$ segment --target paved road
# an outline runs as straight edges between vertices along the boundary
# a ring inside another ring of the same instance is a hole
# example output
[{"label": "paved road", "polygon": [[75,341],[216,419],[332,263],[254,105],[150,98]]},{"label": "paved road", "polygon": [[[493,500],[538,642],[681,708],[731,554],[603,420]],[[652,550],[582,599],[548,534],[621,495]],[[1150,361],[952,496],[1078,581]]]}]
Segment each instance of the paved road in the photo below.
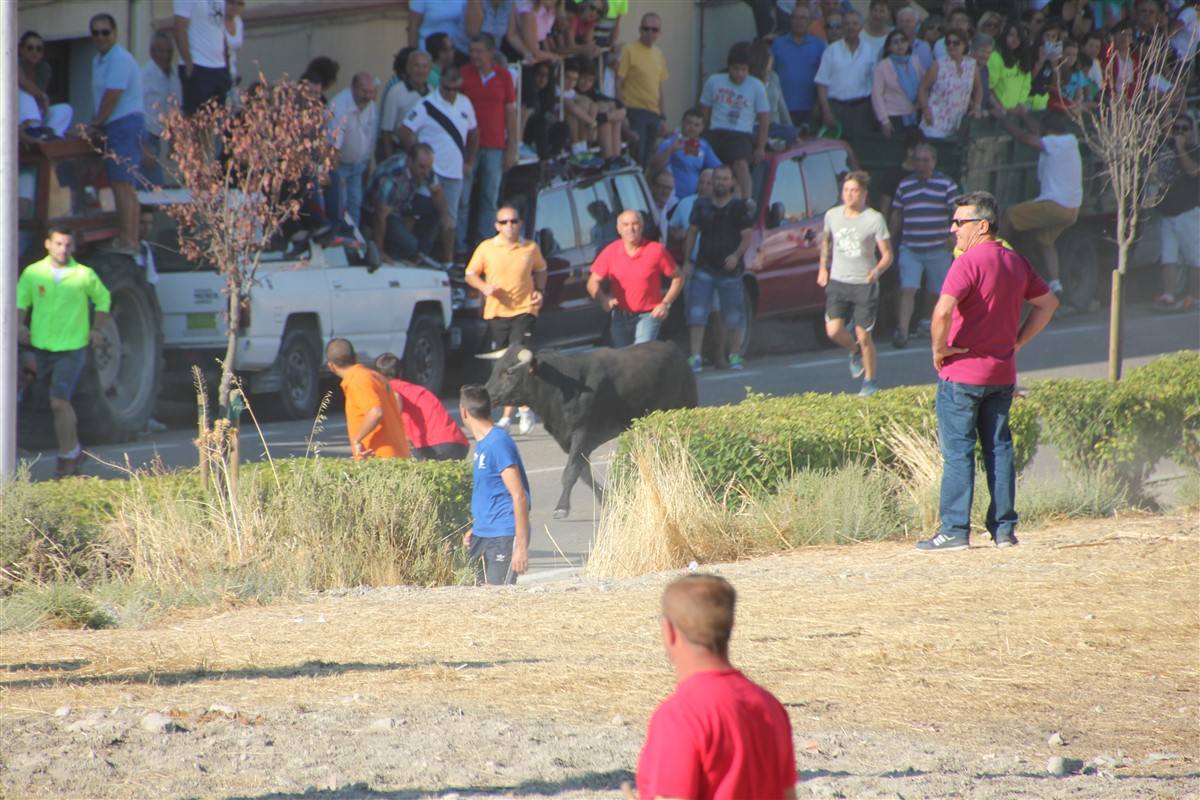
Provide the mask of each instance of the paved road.
[{"label": "paved road", "polygon": [[[554,521],[550,515],[558,496],[565,455],[539,425],[529,435],[516,437],[527,467],[533,495],[531,573],[550,574],[564,568],[579,566],[590,550],[599,511],[583,484],[575,486],[571,519]],[[778,395],[807,391],[856,392],[859,384],[849,378],[845,357],[835,350],[811,350],[806,352],[753,359],[743,372],[707,371],[698,377],[701,404],[712,405],[739,402],[749,390]],[[1022,381],[1051,377],[1102,377],[1106,374],[1107,318],[1099,313],[1058,318],[1020,357]],[[1161,353],[1200,347],[1200,314],[1160,315],[1143,308],[1130,309],[1126,332],[1126,369],[1136,366]],[[95,448],[94,455],[106,462],[139,466],[158,458],[166,467],[185,467],[197,463],[190,429],[163,432],[133,443]],[[935,379],[926,342],[914,341],[907,350],[895,350],[885,343],[880,350],[879,382],[882,387],[930,383]],[[307,450],[310,422],[273,422],[263,425],[263,435],[274,456],[301,455]],[[323,457],[349,457],[344,421],[337,415],[327,423],[321,436]],[[265,448],[253,426],[245,427],[242,436],[242,454],[251,460],[261,458]],[[810,323],[772,326],[771,334],[811,340]],[[48,478],[53,472],[53,452],[35,455],[31,473],[38,479]],[[594,453],[594,472],[603,479],[613,447],[612,442]],[[93,461],[84,468],[87,474],[117,476],[120,471]],[[455,413],[456,401],[447,399],[447,406]]]}]

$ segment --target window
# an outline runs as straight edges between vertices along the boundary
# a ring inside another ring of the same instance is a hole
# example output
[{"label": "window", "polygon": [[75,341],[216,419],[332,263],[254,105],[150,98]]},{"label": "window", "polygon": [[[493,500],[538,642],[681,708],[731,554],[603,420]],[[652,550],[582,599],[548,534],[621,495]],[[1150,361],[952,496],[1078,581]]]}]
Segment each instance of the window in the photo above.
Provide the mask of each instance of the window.
[{"label": "window", "polygon": [[541,248],[545,257],[550,257],[556,253],[577,247],[576,234],[571,206],[565,189],[560,188],[544,192],[538,195],[535,225],[537,229],[535,240]]},{"label": "window", "polygon": [[811,154],[802,160],[801,167],[808,199],[809,216],[814,217],[820,216],[840,202],[840,177],[849,170],[846,157],[846,151],[841,149]]},{"label": "window", "polygon": [[578,215],[580,246],[586,247],[593,246],[598,249],[607,243],[604,228],[615,225],[615,213],[607,182],[602,180],[576,184],[572,189],[574,207]]},{"label": "window", "polygon": [[619,210],[627,210],[631,209],[641,211],[648,219],[652,219],[656,216],[651,212],[651,202],[644,191],[636,173],[627,173],[615,176],[613,180],[618,200]]},{"label": "window", "polygon": [[778,218],[783,222],[792,222],[807,218],[804,185],[800,169],[800,159],[791,159],[779,164],[773,184],[768,208],[771,214],[776,214],[776,206],[780,207],[782,212]]}]

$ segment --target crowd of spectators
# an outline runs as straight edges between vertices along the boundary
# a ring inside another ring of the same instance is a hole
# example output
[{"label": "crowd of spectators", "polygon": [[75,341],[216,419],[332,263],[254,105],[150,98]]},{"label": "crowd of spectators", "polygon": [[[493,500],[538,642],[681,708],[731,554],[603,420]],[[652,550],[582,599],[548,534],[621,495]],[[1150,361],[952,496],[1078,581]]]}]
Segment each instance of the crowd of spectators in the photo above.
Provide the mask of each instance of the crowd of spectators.
[{"label": "crowd of spectators", "polygon": [[[328,187],[310,203],[319,233],[373,241],[390,257],[464,264],[479,241],[492,236],[504,175],[519,162],[567,155],[590,167],[626,157],[645,168],[656,206],[645,230],[679,251],[692,221],[675,218],[699,188],[701,171],[727,166],[733,175],[733,196],[754,204],[753,166],[804,136],[901,138],[910,143],[960,139],[970,117],[1003,116],[1017,129],[1041,130],[1020,120],[1096,102],[1102,89],[1127,94],[1157,76],[1142,75],[1140,50],[1153,36],[1167,37],[1178,59],[1194,59],[1200,34],[1196,0],[1140,0],[1124,3],[1066,0],[905,2],[901,0],[745,0],[754,10],[758,38],[730,47],[725,69],[709,76],[677,127],[667,126],[665,89],[671,73],[658,40],[667,21],[651,11],[622,42],[623,0],[411,0],[407,46],[397,52],[385,82],[359,71],[348,86],[327,100],[337,158]],[[244,0],[173,0],[174,25],[154,35],[141,69],[117,40],[116,26],[105,13],[93,19],[95,114],[90,124],[120,157],[109,166],[123,231],[115,247],[128,250],[136,246],[135,183],[163,181],[160,114],[174,103],[190,114],[204,102],[238,103],[238,53],[244,39]],[[19,47],[22,136],[34,138],[66,134],[71,109],[48,103],[49,70],[41,37],[28,31]],[[338,82],[339,64],[322,55],[312,60],[301,77],[327,92]],[[1048,239],[1041,269],[1056,291],[1062,290]]]}]

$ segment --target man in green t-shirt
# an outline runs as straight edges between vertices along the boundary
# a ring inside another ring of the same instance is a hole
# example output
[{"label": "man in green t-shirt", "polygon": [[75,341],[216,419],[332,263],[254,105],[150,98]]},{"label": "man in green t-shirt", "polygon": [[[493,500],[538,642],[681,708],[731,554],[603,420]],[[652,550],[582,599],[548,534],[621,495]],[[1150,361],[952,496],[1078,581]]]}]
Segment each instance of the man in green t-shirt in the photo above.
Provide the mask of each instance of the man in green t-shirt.
[{"label": "man in green t-shirt", "polygon": [[[49,380],[51,407],[59,451],[55,475],[60,478],[76,474],[82,455],[77,435],[77,422],[71,399],[86,361],[88,344],[100,344],[100,330],[107,320],[111,304],[110,294],[94,271],[76,261],[72,256],[73,236],[68,228],[51,227],[45,242],[47,257],[29,266],[21,273],[17,287],[17,306],[19,317],[18,342],[33,346],[39,380]],[[96,312],[90,328],[88,320],[89,301],[95,306]]]}]

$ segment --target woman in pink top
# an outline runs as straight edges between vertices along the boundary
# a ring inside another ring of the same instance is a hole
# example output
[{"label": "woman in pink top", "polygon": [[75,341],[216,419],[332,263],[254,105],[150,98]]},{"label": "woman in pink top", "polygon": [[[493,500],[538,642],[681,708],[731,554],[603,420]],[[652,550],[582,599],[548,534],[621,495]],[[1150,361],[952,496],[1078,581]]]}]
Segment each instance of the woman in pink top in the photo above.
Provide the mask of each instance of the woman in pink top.
[{"label": "woman in pink top", "polygon": [[516,7],[518,25],[522,39],[530,54],[529,63],[554,60],[558,57],[555,52],[555,42],[551,36],[560,13],[560,0],[518,0]]},{"label": "woman in pink top", "polygon": [[913,56],[911,44],[903,32],[894,29],[886,38],[882,50],[881,59],[874,69],[872,97],[873,109],[884,135],[890,137],[895,130],[915,127],[917,123],[917,102],[919,88],[924,71],[921,62]]}]

